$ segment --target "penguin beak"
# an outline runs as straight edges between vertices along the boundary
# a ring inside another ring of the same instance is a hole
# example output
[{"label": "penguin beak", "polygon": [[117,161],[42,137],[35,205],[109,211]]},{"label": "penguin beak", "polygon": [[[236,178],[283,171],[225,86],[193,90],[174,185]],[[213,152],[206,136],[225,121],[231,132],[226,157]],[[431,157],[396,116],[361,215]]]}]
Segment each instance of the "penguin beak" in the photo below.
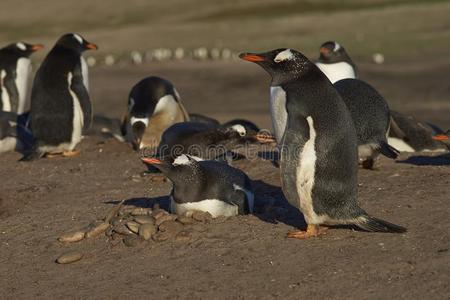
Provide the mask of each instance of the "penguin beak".
[{"label": "penguin beak", "polygon": [[263,56],[255,54],[247,53],[242,53],[239,55],[239,59],[240,58],[247,61],[254,62],[260,62],[265,61],[265,58]]},{"label": "penguin beak", "polygon": [[442,134],[438,135],[431,137],[435,140],[440,141],[448,141],[450,139],[449,136]]},{"label": "penguin beak", "polygon": [[155,158],[144,158],[146,157],[140,159],[145,163],[153,165],[160,165],[164,163],[160,160]]},{"label": "penguin beak", "polygon": [[44,48],[44,45],[40,44],[36,44],[31,46],[31,51],[35,52],[36,51],[40,50]]},{"label": "penguin beak", "polygon": [[259,133],[257,134],[256,135],[256,140],[261,143],[263,144],[272,143],[276,142],[275,137],[266,133]]},{"label": "penguin beak", "polygon": [[98,50],[98,46],[97,45],[92,43],[88,43],[87,45],[86,43],[86,48],[89,49],[94,50]]},{"label": "penguin beak", "polygon": [[321,47],[320,50],[320,54],[325,55],[325,56],[329,54],[330,52],[330,50],[329,49],[325,47]]}]

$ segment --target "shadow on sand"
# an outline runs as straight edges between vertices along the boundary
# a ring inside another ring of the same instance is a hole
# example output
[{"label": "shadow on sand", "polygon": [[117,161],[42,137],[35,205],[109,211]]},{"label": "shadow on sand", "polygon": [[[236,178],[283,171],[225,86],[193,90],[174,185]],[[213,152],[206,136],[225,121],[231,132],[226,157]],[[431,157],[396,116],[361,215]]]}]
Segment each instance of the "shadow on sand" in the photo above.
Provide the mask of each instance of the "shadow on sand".
[{"label": "shadow on sand", "polygon": [[446,166],[450,165],[450,153],[446,153],[441,155],[435,156],[412,156],[406,159],[407,160],[397,161],[397,163],[402,163],[415,165],[422,166]]}]

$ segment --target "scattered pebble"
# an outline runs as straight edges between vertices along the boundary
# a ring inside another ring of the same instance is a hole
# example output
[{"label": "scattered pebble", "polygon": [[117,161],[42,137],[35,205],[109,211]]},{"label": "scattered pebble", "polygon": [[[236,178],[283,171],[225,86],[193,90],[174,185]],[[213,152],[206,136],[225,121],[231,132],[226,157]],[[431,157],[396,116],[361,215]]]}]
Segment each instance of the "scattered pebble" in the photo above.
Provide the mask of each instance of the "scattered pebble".
[{"label": "scattered pebble", "polygon": [[190,217],[184,216],[179,216],[177,219],[177,221],[184,225],[189,225],[194,224],[194,220]]},{"label": "scattered pebble", "polygon": [[138,236],[134,235],[128,235],[123,239],[123,243],[128,247],[135,247],[141,243],[142,241]]},{"label": "scattered pebble", "polygon": [[81,260],[83,256],[81,253],[72,251],[73,252],[67,252],[61,255],[56,259],[56,263],[61,264],[67,264],[75,262]]},{"label": "scattered pebble", "polygon": [[192,238],[192,233],[189,231],[187,231],[183,230],[178,233],[175,238],[177,240],[175,241],[185,242],[189,242]]},{"label": "scattered pebble", "polygon": [[142,225],[139,227],[139,235],[142,239],[147,240],[149,240],[152,236],[152,235],[156,233],[157,230],[155,226],[151,223],[147,223]]},{"label": "scattered pebble", "polygon": [[136,208],[129,213],[133,216],[149,215],[148,214],[150,213],[150,209],[148,208]]},{"label": "scattered pebble", "polygon": [[58,238],[58,241],[63,242],[69,243],[74,242],[81,241],[85,236],[85,232],[83,231],[76,231],[74,232],[66,233],[62,235]]},{"label": "scattered pebble", "polygon": [[155,233],[152,237],[153,240],[157,242],[162,242],[168,240],[170,238],[170,234],[166,232],[159,232]]},{"label": "scattered pebble", "polygon": [[175,221],[166,221],[162,223],[158,227],[161,232],[166,232],[172,235],[175,235],[182,230],[183,230],[184,226],[180,223]]},{"label": "scattered pebble", "polygon": [[169,221],[174,221],[178,218],[177,217],[176,215],[166,214],[157,219],[155,219],[155,224],[156,226],[160,226],[163,223]]},{"label": "scattered pebble", "polygon": [[132,221],[128,221],[126,224],[127,228],[132,231],[132,232],[137,234],[138,233],[140,224],[136,222]]},{"label": "scattered pebble", "polygon": [[90,230],[86,232],[85,237],[87,238],[91,238],[96,237],[105,232],[110,226],[111,225],[107,222],[103,222],[93,225]]},{"label": "scattered pebble", "polygon": [[207,223],[211,221],[212,220],[212,216],[209,212],[197,211],[197,210],[193,212],[192,217],[195,220],[201,222]]},{"label": "scattered pebble", "polygon": [[115,233],[122,235],[130,235],[134,234],[131,230],[127,229],[129,228],[127,227],[123,224],[122,224],[118,226],[113,229]]},{"label": "scattered pebble", "polygon": [[151,217],[146,215],[144,216],[136,216],[134,219],[134,221],[140,224],[152,224],[154,223],[154,219]]}]

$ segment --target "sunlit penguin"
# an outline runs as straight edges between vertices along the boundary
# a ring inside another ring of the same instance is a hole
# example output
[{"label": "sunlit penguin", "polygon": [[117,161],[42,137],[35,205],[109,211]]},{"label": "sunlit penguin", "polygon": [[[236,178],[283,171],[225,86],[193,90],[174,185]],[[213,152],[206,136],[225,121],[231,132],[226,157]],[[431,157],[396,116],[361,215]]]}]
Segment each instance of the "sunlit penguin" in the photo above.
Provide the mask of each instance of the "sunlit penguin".
[{"label": "sunlit penguin", "polygon": [[321,45],[320,50],[320,55],[318,60],[316,64],[319,68],[328,78],[332,83],[334,83],[340,80],[350,78],[357,78],[357,70],[356,66],[350,58],[345,49],[341,45],[334,41],[327,41]]},{"label": "sunlit penguin", "polygon": [[34,79],[31,97],[31,130],[35,139],[35,144],[31,153],[26,156],[21,160],[31,160],[39,158],[47,154],[51,156],[56,155],[71,156],[78,155],[80,151],[73,151],[91,125],[92,117],[92,106],[88,91],[88,79],[87,66],[81,53],[90,49],[97,49],[96,45],[88,42],[77,34],[70,33],[62,36],[48,54],[38,70]]},{"label": "sunlit penguin", "polygon": [[37,44],[33,45],[22,42],[14,43],[0,49],[0,110],[14,112],[20,114],[24,113],[28,108],[28,91],[31,81],[32,69],[30,55],[34,52],[43,48],[43,45]]},{"label": "sunlit penguin", "polygon": [[179,95],[172,83],[162,78],[152,76],[141,80],[133,87],[129,95],[128,104],[128,111],[124,118],[122,126],[122,134],[126,137],[127,141],[131,142],[136,150],[147,147],[153,149],[159,145],[161,137],[164,131],[172,125],[179,122],[189,121],[189,116],[182,103]]},{"label": "sunlit penguin", "polygon": [[401,152],[418,152],[422,151],[427,152],[437,152],[448,151],[450,145],[448,142],[448,132],[446,133],[440,128],[434,125],[419,120],[414,117],[391,110],[391,116],[393,120],[391,123],[391,127],[388,138],[388,143],[397,149]]},{"label": "sunlit penguin", "polygon": [[390,111],[387,103],[381,95],[370,85],[358,79],[344,79],[335,83],[334,86],[349,109],[356,130],[358,146],[358,153],[359,161],[365,169],[369,169],[373,168],[377,158],[380,153],[389,158],[393,159],[397,158],[399,151],[387,143],[387,136],[389,132],[390,124]]},{"label": "sunlit penguin", "polygon": [[181,155],[175,159],[174,163],[169,163],[153,158],[143,158],[144,162],[160,169],[162,173],[168,177],[173,184],[171,195],[171,212],[182,215],[189,211],[197,210],[201,211],[208,212],[215,218],[219,216],[233,216],[247,214],[253,212],[254,202],[254,195],[251,182],[247,175],[243,172],[224,163],[213,161],[203,161],[193,158],[188,155]]},{"label": "sunlit penguin", "polygon": [[404,228],[373,217],[360,208],[357,201],[357,138],[351,115],[338,93],[323,73],[301,53],[290,49],[278,49],[268,52],[255,54],[251,53],[242,53],[239,58],[258,64],[271,75],[271,95],[277,95],[271,102],[278,114],[271,114],[279,128],[281,155],[280,163],[282,187],[285,195],[290,204],[298,208],[303,213],[307,226],[307,231],[294,231],[289,233],[288,237],[303,239],[316,236],[324,231],[319,225],[352,224],[368,231],[391,232],[405,232]]}]

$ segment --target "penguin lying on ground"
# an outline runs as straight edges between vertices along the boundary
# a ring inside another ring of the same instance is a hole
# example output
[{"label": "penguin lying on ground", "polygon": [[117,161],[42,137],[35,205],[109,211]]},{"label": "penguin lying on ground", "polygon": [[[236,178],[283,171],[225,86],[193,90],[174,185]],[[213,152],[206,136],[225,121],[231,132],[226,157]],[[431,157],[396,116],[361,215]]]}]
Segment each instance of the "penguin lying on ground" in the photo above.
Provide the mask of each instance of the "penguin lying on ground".
[{"label": "penguin lying on ground", "polygon": [[350,78],[354,79],[357,78],[357,70],[356,66],[351,59],[344,48],[341,45],[334,41],[327,41],[321,45],[320,50],[320,55],[318,60],[316,63],[317,67],[325,74],[332,83],[334,83],[340,80]]},{"label": "penguin lying on ground", "polygon": [[26,127],[27,115],[22,115],[18,116],[17,114],[10,112],[6,112],[0,111],[0,153],[12,151],[24,152],[28,150],[32,147],[33,143],[33,138],[30,131]]},{"label": "penguin lying on ground", "polygon": [[157,168],[172,181],[173,185],[170,197],[171,199],[171,212],[179,215],[183,215],[188,211],[197,210],[208,212],[215,218],[219,216],[232,216],[252,213],[254,205],[254,195],[251,182],[247,175],[243,172],[224,163],[213,161],[203,161],[193,158],[188,155],[181,155],[175,159],[173,163],[164,162],[155,158],[141,158],[144,162]]},{"label": "penguin lying on ground", "polygon": [[213,126],[219,127],[220,126],[220,122],[219,121],[215,119],[204,115],[194,113],[190,113],[192,114],[189,114],[190,120],[192,122],[197,122],[209,124]]},{"label": "penguin lying on ground", "polygon": [[301,53],[290,49],[279,49],[264,53],[241,53],[240,58],[258,64],[272,76],[271,87],[272,105],[278,108],[272,109],[274,121],[279,127],[281,155],[280,161],[282,189],[290,204],[300,209],[308,226],[306,231],[294,231],[289,233],[288,237],[304,239],[318,235],[323,232],[319,225],[352,224],[368,231],[391,232],[404,232],[406,229],[368,215],[357,203],[357,138],[350,112],[334,87],[322,72]]},{"label": "penguin lying on ground", "polygon": [[80,151],[73,151],[77,144],[81,141],[82,137],[90,127],[92,118],[92,106],[88,91],[88,79],[87,66],[82,55],[85,50],[92,49],[97,49],[97,46],[84,40],[80,35],[70,33],[64,35],[60,38],[44,60],[37,72],[33,84],[31,99],[31,128],[35,141],[32,152],[25,156],[22,160],[31,160],[39,158],[47,154],[53,155],[62,153],[63,156],[73,156],[78,155]]},{"label": "penguin lying on ground", "polygon": [[31,81],[32,69],[31,62],[29,58],[32,53],[43,48],[43,45],[37,44],[33,45],[21,42],[17,42],[0,49],[0,110],[14,112],[20,114],[24,113],[28,108],[28,89]]},{"label": "penguin lying on ground", "polygon": [[409,152],[432,151],[440,152],[449,150],[449,145],[446,141],[448,137],[443,130],[438,127],[416,119],[416,118],[391,110],[391,116],[393,120],[391,123],[391,127],[388,138],[388,143],[397,149],[402,152]]},{"label": "penguin lying on ground", "polygon": [[353,120],[357,135],[359,161],[365,169],[372,169],[379,154],[380,153],[391,159],[397,158],[399,151],[391,146],[387,142],[387,136],[389,132],[390,118],[390,114],[388,105],[381,95],[371,86],[363,81],[356,79],[344,79],[335,83],[334,86],[347,106],[351,114]]},{"label": "penguin lying on ground", "polygon": [[146,147],[154,149],[158,146],[162,135],[165,130],[175,123],[189,121],[189,116],[181,102],[181,98],[171,82],[161,78],[152,76],[143,79],[134,86],[129,94],[128,105],[128,111],[124,118],[122,125],[122,133],[126,138],[127,141],[132,143],[135,150]]},{"label": "penguin lying on ground", "polygon": [[94,136],[100,136],[106,138],[114,138],[121,142],[125,141],[122,135],[121,129],[122,125],[120,119],[107,117],[103,115],[95,114],[93,117],[92,124],[91,128],[87,131],[87,135]]},{"label": "penguin lying on ground", "polygon": [[270,135],[261,134],[251,129],[255,127],[258,129],[253,123],[248,122],[249,129],[240,124],[238,119],[238,121],[216,127],[210,124],[195,122],[186,122],[174,124],[166,130],[163,134],[156,156],[161,158],[170,162],[176,157],[182,154],[188,154],[205,159],[215,159],[223,157],[237,147],[250,143],[259,142],[263,143],[271,140]]}]

